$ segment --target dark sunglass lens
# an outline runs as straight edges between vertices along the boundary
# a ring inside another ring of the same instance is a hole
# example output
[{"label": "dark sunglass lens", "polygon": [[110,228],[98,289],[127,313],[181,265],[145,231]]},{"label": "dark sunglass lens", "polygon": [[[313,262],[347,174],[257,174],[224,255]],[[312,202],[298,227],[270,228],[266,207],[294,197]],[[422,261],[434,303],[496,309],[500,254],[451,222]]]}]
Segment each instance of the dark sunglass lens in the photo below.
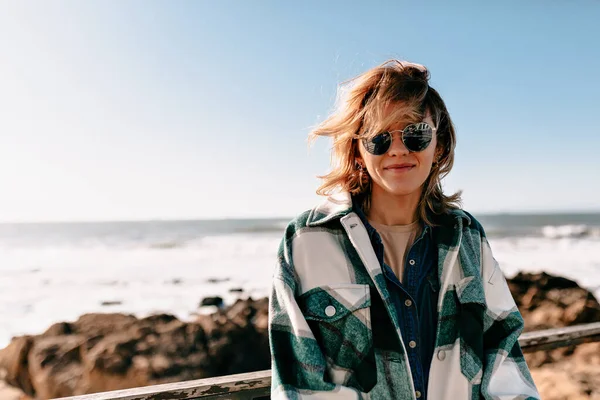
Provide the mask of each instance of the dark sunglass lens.
[{"label": "dark sunglass lens", "polygon": [[374,155],[381,155],[385,154],[388,150],[391,144],[391,135],[387,132],[378,134],[369,140],[365,139],[363,142],[366,150],[370,153]]},{"label": "dark sunglass lens", "polygon": [[415,152],[419,152],[425,150],[429,145],[432,140],[432,128],[428,124],[422,123],[414,124],[409,126],[404,130],[403,139],[404,144],[409,151]]}]

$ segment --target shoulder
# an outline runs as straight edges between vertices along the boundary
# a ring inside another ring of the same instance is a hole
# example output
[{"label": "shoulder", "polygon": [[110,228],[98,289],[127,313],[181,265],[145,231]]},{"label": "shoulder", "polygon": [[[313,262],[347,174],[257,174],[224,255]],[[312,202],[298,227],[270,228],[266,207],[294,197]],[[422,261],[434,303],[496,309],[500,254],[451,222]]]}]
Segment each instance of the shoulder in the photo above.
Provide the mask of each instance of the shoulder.
[{"label": "shoulder", "polygon": [[296,294],[301,294],[315,287],[332,284],[347,283],[350,276],[355,276],[348,271],[350,265],[346,251],[351,245],[339,219],[331,219],[317,223],[311,223],[310,214],[312,210],[308,210],[299,214],[288,223],[285,234],[280,246],[280,274],[286,278],[289,286],[293,288]]},{"label": "shoulder", "polygon": [[453,218],[454,220],[458,219],[462,219],[462,226],[463,230],[467,230],[473,233],[477,233],[481,236],[485,237],[485,231],[482,225],[478,219],[474,215],[467,211],[463,209],[454,209],[448,212]]},{"label": "shoulder", "polygon": [[486,241],[485,231],[479,220],[469,212],[463,209],[458,208],[449,210],[445,213],[436,215],[436,237],[439,245],[449,247],[453,247],[459,244],[463,248],[471,248],[477,252],[480,247],[482,242]]},{"label": "shoulder", "polygon": [[346,193],[340,193],[326,198],[319,204],[299,214],[289,222],[286,228],[286,237],[290,239],[302,233],[313,232],[332,231],[339,231],[340,227],[340,219],[347,215],[353,210],[351,196]]},{"label": "shoulder", "polygon": [[468,227],[472,230],[478,232],[481,236],[485,236],[485,231],[482,225],[478,219],[472,214],[469,212],[465,210],[460,210],[469,218],[469,222]]},{"label": "shoulder", "polygon": [[286,227],[286,236],[293,236],[297,232],[303,229],[308,227],[308,222],[310,218],[312,212],[311,208],[297,215],[289,221]]},{"label": "shoulder", "polygon": [[300,213],[288,222],[285,229],[283,242],[291,251],[292,247],[298,248],[298,246],[311,248],[318,244],[318,239],[315,234],[316,233],[328,232],[331,233],[336,230],[334,221],[329,221],[325,223],[314,224],[315,214],[315,209],[313,208]]}]

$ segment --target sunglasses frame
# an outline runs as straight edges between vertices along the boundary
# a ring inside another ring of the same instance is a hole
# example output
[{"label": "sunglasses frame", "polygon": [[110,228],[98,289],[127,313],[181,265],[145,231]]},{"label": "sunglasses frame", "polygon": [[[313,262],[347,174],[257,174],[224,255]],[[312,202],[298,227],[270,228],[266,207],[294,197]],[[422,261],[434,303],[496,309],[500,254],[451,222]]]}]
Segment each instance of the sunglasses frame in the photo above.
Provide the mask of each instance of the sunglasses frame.
[{"label": "sunglasses frame", "polygon": [[[389,131],[385,131],[378,134],[369,139],[365,138],[362,139],[363,145],[366,151],[375,156],[380,156],[384,155],[388,152],[392,145],[394,138],[394,132],[401,132],[401,136],[400,138],[404,145],[409,151],[413,153],[417,152],[421,152],[427,149],[431,143],[433,138],[433,134],[437,131],[437,128],[433,127],[426,122],[423,121],[407,125],[404,129],[401,129]],[[423,124],[428,126],[431,130],[431,138],[429,142],[426,147],[420,150],[416,151],[409,149],[404,140],[404,135],[408,129],[417,125],[423,125]],[[369,144],[375,137],[386,134],[389,135],[390,139],[389,146],[386,151],[381,154],[376,154],[369,150]]]}]

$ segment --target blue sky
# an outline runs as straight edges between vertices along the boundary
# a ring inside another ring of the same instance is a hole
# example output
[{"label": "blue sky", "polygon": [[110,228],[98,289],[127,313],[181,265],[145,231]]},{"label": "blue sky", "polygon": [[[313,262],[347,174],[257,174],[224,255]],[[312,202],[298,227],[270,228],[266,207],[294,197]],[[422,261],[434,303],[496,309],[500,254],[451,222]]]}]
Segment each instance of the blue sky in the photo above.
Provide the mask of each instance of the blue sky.
[{"label": "blue sky", "polygon": [[455,168],[443,184],[448,191],[463,190],[464,207],[476,213],[526,211],[600,210],[600,130],[596,122],[600,103],[599,2],[506,1],[502,2],[367,2],[319,2],[239,1],[57,1],[51,2],[9,1],[0,3],[0,221],[51,221],[292,216],[320,201],[314,193],[319,182],[316,176],[329,170],[328,142],[324,140],[309,149],[306,140],[310,128],[326,117],[334,104],[338,84],[392,57],[426,64],[432,73],[431,83],[443,96],[457,127],[458,141]]}]

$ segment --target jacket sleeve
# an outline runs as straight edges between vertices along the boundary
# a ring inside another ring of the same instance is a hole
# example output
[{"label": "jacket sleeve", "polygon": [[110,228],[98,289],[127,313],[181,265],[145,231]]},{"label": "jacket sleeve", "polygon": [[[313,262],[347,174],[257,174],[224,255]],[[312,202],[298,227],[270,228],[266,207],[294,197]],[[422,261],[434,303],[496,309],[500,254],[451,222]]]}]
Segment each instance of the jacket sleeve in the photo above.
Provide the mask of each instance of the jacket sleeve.
[{"label": "jacket sleeve", "polygon": [[360,393],[351,388],[327,382],[326,360],[296,300],[295,295],[298,284],[293,264],[291,250],[291,239],[284,238],[279,249],[277,266],[274,273],[269,303],[269,337],[271,356],[272,377],[271,392],[271,399],[329,399],[333,400],[344,399],[361,399]]},{"label": "jacket sleeve", "polygon": [[485,400],[500,399],[504,400],[515,399],[539,399],[540,397],[536,388],[519,344],[518,339],[524,327],[524,321],[516,305],[502,271],[493,256],[488,242],[481,228],[481,260],[484,290],[487,307],[484,317],[484,365],[481,388],[482,396]]}]

